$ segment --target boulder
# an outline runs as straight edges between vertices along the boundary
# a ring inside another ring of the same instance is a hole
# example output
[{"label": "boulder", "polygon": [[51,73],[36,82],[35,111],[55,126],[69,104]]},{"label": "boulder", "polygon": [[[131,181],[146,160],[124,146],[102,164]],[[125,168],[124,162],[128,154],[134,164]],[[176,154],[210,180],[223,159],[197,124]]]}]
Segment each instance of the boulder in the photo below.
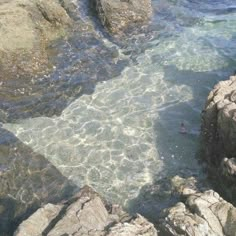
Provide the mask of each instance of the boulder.
[{"label": "boulder", "polygon": [[1,79],[8,78],[10,72],[15,79],[16,74],[20,75],[21,74],[33,73],[39,71],[43,65],[46,69],[48,66],[48,54],[46,49],[49,42],[64,36],[72,23],[71,19],[68,15],[66,11],[61,5],[58,0],[15,0],[17,1],[9,0],[5,0],[0,2],[0,36],[1,34],[0,43],[0,56]]},{"label": "boulder", "polygon": [[219,165],[224,157],[230,158],[236,156],[236,96],[236,76],[232,76],[229,80],[219,82],[210,93],[207,99],[206,105],[202,115],[202,135],[204,143],[205,158],[209,163]]},{"label": "boulder", "polygon": [[[229,80],[219,82],[210,93],[207,99],[206,105],[202,115],[202,129],[201,133],[202,139],[202,156],[208,165],[208,169],[211,171],[212,175],[218,177],[216,185],[217,187],[222,186],[221,188],[227,195],[230,200],[235,201],[236,187],[236,177],[235,173],[236,169],[235,163],[236,151],[236,85],[236,76],[231,76]],[[220,191],[219,187],[218,191]]]},{"label": "boulder", "polygon": [[175,205],[175,206],[168,209],[164,210],[162,217],[160,221],[160,227],[161,231],[164,235],[173,236],[179,236],[183,235],[190,236],[204,236],[202,235],[211,236],[235,236],[236,228],[236,208],[231,204],[222,199],[217,193],[211,190],[200,193],[191,194],[184,203],[180,202]]},{"label": "boulder", "polygon": [[152,14],[151,0],[92,0],[96,2],[95,3],[97,12],[100,19],[102,23],[110,32],[114,33],[118,33],[124,30],[130,26],[135,24],[136,25],[142,23],[149,20]]},{"label": "boulder", "polygon": [[95,236],[123,236],[157,236],[157,232],[153,225],[143,217],[139,215],[132,217],[125,213],[118,205],[108,205],[94,190],[87,186],[84,186],[77,195],[65,202],[57,205],[48,204],[38,210],[25,221],[20,224],[14,235],[15,236],[49,235],[47,236],[65,235],[86,236],[90,235]]},{"label": "boulder", "polygon": [[[113,205],[109,204],[90,187],[84,186],[78,194],[66,201],[56,204],[47,204],[38,210],[26,220],[21,223],[15,232],[14,236],[46,235],[51,236],[61,235],[90,236],[158,236],[157,230],[153,224],[140,215],[132,216],[123,211],[119,205]],[[158,222],[158,231],[160,235],[177,236],[204,236],[235,236],[236,228],[236,209],[234,206],[223,199],[217,193],[212,190],[208,190],[204,192],[192,192],[188,189],[194,189],[190,183],[196,183],[190,178],[185,181],[179,177],[175,177],[177,184],[176,188],[180,190],[182,195],[186,199],[182,202],[179,202],[174,206],[163,211],[159,219],[157,217],[155,221]]]}]

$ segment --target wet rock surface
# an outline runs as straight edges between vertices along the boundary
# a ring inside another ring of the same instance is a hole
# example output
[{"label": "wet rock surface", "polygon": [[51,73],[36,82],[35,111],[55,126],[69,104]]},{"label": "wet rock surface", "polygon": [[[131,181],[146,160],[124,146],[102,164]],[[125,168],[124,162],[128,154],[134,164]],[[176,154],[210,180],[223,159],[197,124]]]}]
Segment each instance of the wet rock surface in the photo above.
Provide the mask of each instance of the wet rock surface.
[{"label": "wet rock surface", "polygon": [[[118,75],[128,63],[126,58],[119,58],[119,53],[115,45],[113,45],[106,39],[100,35],[99,31],[95,28],[94,23],[87,15],[82,17],[82,13],[86,11],[86,6],[81,6],[80,1],[77,6],[71,0],[64,0],[59,2],[56,0],[52,1],[36,0],[32,1],[24,0],[6,1],[0,4],[0,13],[9,8],[12,10],[4,13],[6,17],[0,16],[0,22],[3,21],[5,29],[9,34],[2,34],[7,36],[0,38],[0,53],[5,54],[1,57],[0,92],[0,122],[14,121],[30,117],[59,115],[62,110],[71,102],[83,94],[89,94],[93,92],[97,82],[107,80]],[[17,32],[12,30],[19,21],[21,26]],[[9,43],[5,37],[10,38]],[[21,17],[21,12],[24,17]]]},{"label": "wet rock surface", "polygon": [[150,0],[117,0],[93,0],[97,10],[100,19],[103,25],[109,29],[112,33],[118,33],[124,30],[131,25],[143,23],[149,20],[152,14],[152,8]]},{"label": "wet rock surface", "polygon": [[26,218],[43,204],[50,202],[55,202],[55,203],[72,195],[77,188],[67,179],[50,163],[42,156],[35,153],[29,148],[24,145],[11,134],[2,129],[0,131],[2,136],[0,146],[0,220],[0,235],[12,235],[13,232],[18,223]]},{"label": "wet rock surface", "polygon": [[81,189],[79,193],[68,201],[57,205],[48,204],[37,211],[19,226],[14,235],[17,236],[26,235],[48,235],[52,236],[59,235],[75,235],[82,236],[80,235],[115,236],[133,236],[140,235],[157,236],[157,232],[152,223],[150,223],[143,217],[139,215],[132,217],[125,213],[118,205],[109,205],[95,192],[89,187],[86,186]]},{"label": "wet rock surface", "polygon": [[189,236],[201,236],[205,235],[212,236],[235,236],[236,228],[236,208],[231,204],[222,199],[217,193],[211,190],[200,193],[196,193],[192,194],[187,197],[186,201],[177,203],[174,207],[167,209],[163,212],[163,217],[160,221],[160,229],[163,235],[174,236],[186,235]]},{"label": "wet rock surface", "polygon": [[224,192],[229,200],[235,202],[236,190],[236,179],[235,172],[236,168],[235,164],[236,148],[236,101],[235,97],[236,93],[236,76],[231,76],[229,80],[219,82],[210,93],[207,99],[205,110],[203,111],[202,132],[202,143],[203,151],[202,156],[207,163],[210,171],[210,175],[217,176],[217,181],[216,186],[218,190]]}]

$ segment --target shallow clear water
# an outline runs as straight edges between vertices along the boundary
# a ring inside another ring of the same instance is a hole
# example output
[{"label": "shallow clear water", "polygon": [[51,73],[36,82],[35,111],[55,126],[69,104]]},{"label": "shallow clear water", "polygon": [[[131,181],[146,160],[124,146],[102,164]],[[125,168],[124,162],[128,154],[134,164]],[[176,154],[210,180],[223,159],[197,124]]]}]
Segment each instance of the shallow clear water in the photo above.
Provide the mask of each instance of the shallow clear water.
[{"label": "shallow clear water", "polygon": [[[236,6],[234,2],[229,0],[213,1],[201,1],[197,0],[173,1],[160,0],[153,1],[154,13],[147,35],[137,35],[130,41],[130,46],[122,47],[116,46],[119,50],[118,65],[120,70],[120,61],[129,60],[129,65],[124,66],[119,76],[105,78],[110,80],[97,83],[95,90],[92,94],[85,94],[79,97],[75,94],[60,115],[49,117],[43,116],[18,120],[16,122],[3,124],[3,128],[11,132],[26,145],[30,147],[37,153],[41,154],[49,161],[66,177],[72,180],[78,187],[88,183],[108,199],[127,206],[130,200],[137,197],[142,187],[163,178],[185,172],[201,178],[203,173],[195,157],[197,150],[200,125],[200,117],[207,95],[217,81],[224,79],[235,71],[236,41]],[[180,134],[181,123],[185,124],[186,134]],[[105,47],[110,47],[113,43],[108,44],[107,38],[104,42]]]}]

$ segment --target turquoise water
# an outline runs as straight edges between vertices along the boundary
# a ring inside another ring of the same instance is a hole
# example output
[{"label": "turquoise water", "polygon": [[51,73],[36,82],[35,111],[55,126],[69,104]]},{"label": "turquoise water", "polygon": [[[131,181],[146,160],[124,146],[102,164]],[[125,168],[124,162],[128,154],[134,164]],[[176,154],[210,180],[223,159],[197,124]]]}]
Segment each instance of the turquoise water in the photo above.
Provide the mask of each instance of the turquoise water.
[{"label": "turquoise water", "polygon": [[[182,1],[161,0],[153,1],[154,15],[149,27],[141,34],[135,36],[122,45],[103,37],[103,47],[110,49],[115,47],[119,55],[114,59],[112,67],[119,71],[114,74],[110,73],[98,82],[91,92],[83,94],[72,93],[72,95],[60,113],[49,116],[40,114],[33,118],[29,117],[22,119],[14,118],[14,122],[4,123],[2,127],[15,135],[20,141],[37,153],[42,155],[58,169],[60,173],[79,187],[89,184],[108,199],[128,207],[130,201],[138,197],[140,189],[147,185],[151,185],[161,179],[183,173],[190,176],[194,175],[198,178],[204,178],[203,172],[196,159],[199,138],[200,124],[200,117],[207,95],[217,81],[227,78],[235,69],[236,41],[236,6],[234,2],[229,0],[215,1],[200,1],[188,0]],[[180,133],[182,122],[187,133]],[[73,74],[74,82],[76,79],[78,74]],[[67,64],[67,71],[73,65]],[[66,73],[62,67],[61,73]],[[71,86],[69,81],[66,88]]]}]

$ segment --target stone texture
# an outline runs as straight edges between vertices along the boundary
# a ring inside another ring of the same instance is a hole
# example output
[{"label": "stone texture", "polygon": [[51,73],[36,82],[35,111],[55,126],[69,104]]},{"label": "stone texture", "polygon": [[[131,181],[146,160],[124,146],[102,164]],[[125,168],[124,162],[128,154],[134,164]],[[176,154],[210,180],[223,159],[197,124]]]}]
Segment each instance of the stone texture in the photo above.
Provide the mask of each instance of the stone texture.
[{"label": "stone texture", "polygon": [[121,31],[122,31],[128,27],[133,24],[142,23],[146,21],[151,17],[152,11],[151,1],[149,0],[92,0],[95,1],[97,11],[100,19],[103,25],[109,29],[112,33],[117,33]]},{"label": "stone texture", "polygon": [[236,230],[236,208],[231,204],[222,199],[217,193],[212,190],[210,190],[203,193],[199,193],[191,194],[184,203],[180,202],[173,207],[165,210],[160,221],[160,226],[162,233],[171,236],[181,236],[179,235],[196,236],[235,236]]},{"label": "stone texture", "polygon": [[[65,10],[61,5],[58,0],[53,0],[49,1],[45,0],[18,0],[14,1],[10,0],[6,0],[0,2],[0,36],[1,34],[0,43],[0,66],[2,72],[0,78],[4,79],[5,75],[11,72],[13,77],[17,74],[31,73],[39,71],[43,67],[41,66],[47,67],[48,60],[48,56],[46,48],[49,42],[65,35],[67,30],[72,23],[72,21]],[[11,76],[7,75],[8,79]]]},{"label": "stone texture", "polygon": [[43,205],[49,202],[56,203],[73,195],[74,191],[77,191],[77,187],[69,180],[64,177],[55,167],[42,156],[34,152],[28,147],[15,138],[12,134],[0,128],[0,132],[2,136],[0,143],[0,220],[0,235],[12,235],[17,224],[28,217],[32,213]]},{"label": "stone texture", "polygon": [[[87,16],[87,1],[59,0],[60,4],[55,0],[50,1],[28,0],[24,1],[25,6],[17,5],[15,1],[10,2],[7,0],[4,2],[0,1],[0,24],[3,19],[3,24],[0,28],[0,32],[2,33],[3,28],[8,32],[9,46],[4,42],[8,40],[1,34],[0,42],[0,122],[6,123],[33,117],[44,116],[50,117],[55,115],[59,116],[64,109],[76,98],[84,94],[92,93],[97,83],[118,76],[128,63],[128,57],[120,57],[117,44],[107,45],[107,40],[98,31],[92,17]],[[13,29],[16,22],[11,20],[23,11],[19,18],[19,35],[16,37]],[[1,14],[2,9],[7,8],[5,19]],[[23,27],[24,23],[28,26],[25,34]],[[1,50],[1,45],[5,49]],[[16,0],[19,2],[23,0]]]},{"label": "stone texture", "polygon": [[155,230],[154,226],[143,217],[141,215],[137,215],[137,218],[129,222],[119,223],[112,227],[108,234],[105,235],[110,236],[136,236],[134,235],[144,236],[157,235],[156,228]]},{"label": "stone texture", "polygon": [[185,199],[184,202],[180,202],[168,209],[164,210],[160,217],[158,227],[158,234],[156,228],[142,216],[138,214],[134,217],[130,216],[122,210],[120,206],[116,205],[110,205],[88,186],[83,187],[78,194],[67,201],[58,205],[48,204],[37,211],[20,225],[13,236],[21,236],[42,235],[55,236],[59,235],[92,236],[155,236],[159,235],[178,236],[236,236],[236,208],[231,204],[220,197],[219,194],[211,190],[206,191],[202,193],[198,192],[190,193],[189,189],[196,189],[191,186],[195,181],[191,178],[184,180],[177,176],[173,182],[178,183],[176,187]]},{"label": "stone texture", "polygon": [[192,177],[187,178],[183,178],[177,175],[178,176],[174,176],[171,180],[172,189],[178,193],[179,194],[183,196],[187,196],[191,194],[196,193],[199,187],[197,186],[197,182],[196,178]]},{"label": "stone texture", "polygon": [[96,233],[98,231],[102,231],[107,224],[108,218],[108,213],[100,197],[95,194],[88,188],[84,188],[77,201],[69,205],[62,219],[58,221],[58,222],[54,227],[48,234],[48,236],[61,235],[65,234],[74,235],[92,235],[92,232]]},{"label": "stone texture", "polygon": [[[15,236],[23,236],[42,235],[55,236],[60,235],[89,236],[87,235],[96,236],[147,236],[157,236],[157,232],[153,225],[143,217],[139,215],[135,217],[130,217],[127,213],[123,212],[119,206],[115,205],[110,206],[95,192],[90,187],[86,186],[81,189],[79,193],[68,201],[58,205],[47,204],[47,205],[37,211],[19,226],[14,235]],[[41,223],[36,228],[37,222]]]},{"label": "stone texture", "polygon": [[223,158],[226,157],[230,158],[236,155],[236,101],[234,97],[236,93],[236,76],[232,76],[229,80],[219,82],[215,87],[210,93],[207,99],[207,102],[203,114],[202,135],[204,139],[205,151],[207,161],[211,163],[219,165]]},{"label": "stone texture", "polygon": [[224,158],[221,164],[222,165],[221,168],[224,176],[226,176],[230,178],[232,177],[232,178],[236,177],[236,158],[232,158],[228,159],[229,158]]},{"label": "stone texture", "polygon": [[46,228],[51,221],[58,215],[62,208],[62,205],[58,205],[48,204],[41,208],[28,218],[28,220],[23,222],[17,230],[14,235],[40,235]]},{"label": "stone texture", "polygon": [[236,76],[231,76],[229,80],[219,82],[210,93],[207,99],[206,105],[202,117],[202,147],[203,151],[202,155],[204,159],[207,162],[211,175],[218,177],[216,185],[218,191],[223,191],[229,199],[235,202],[236,186],[236,177],[235,173],[236,169],[235,163],[236,151],[236,84]]}]

